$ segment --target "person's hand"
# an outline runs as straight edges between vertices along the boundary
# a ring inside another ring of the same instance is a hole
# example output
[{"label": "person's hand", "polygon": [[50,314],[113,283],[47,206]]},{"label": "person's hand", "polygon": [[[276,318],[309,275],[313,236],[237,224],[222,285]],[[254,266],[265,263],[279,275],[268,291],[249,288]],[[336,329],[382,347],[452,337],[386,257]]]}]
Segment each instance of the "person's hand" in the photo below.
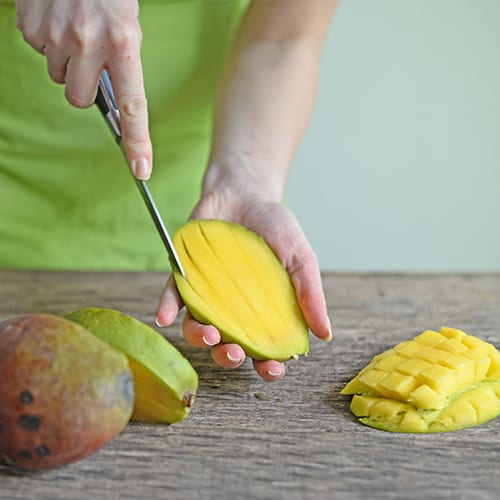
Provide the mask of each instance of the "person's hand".
[{"label": "person's hand", "polygon": [[[202,219],[217,218],[239,223],[261,235],[272,248],[287,270],[295,287],[299,303],[309,328],[319,338],[329,342],[332,335],[316,256],[306,239],[298,223],[290,211],[279,203],[250,200],[242,202],[241,195],[222,195],[213,193],[200,200],[191,217]],[[212,349],[212,357],[223,368],[236,368],[245,361],[245,353],[238,344],[223,344],[219,333],[214,326],[197,323],[187,310],[183,322],[183,329],[186,340],[193,346]],[[174,321],[182,305],[172,277],[169,276],[158,307],[157,322],[158,326],[168,326]],[[285,364],[274,360],[259,361],[254,360],[253,364],[258,374],[266,381],[280,380],[285,374]]]},{"label": "person's hand", "polygon": [[137,0],[16,0],[17,25],[25,40],[38,52],[46,56],[49,74],[53,81],[65,85],[65,94],[68,101],[76,107],[88,107],[94,103],[99,77],[103,69],[107,69],[111,77],[121,118],[122,132],[131,169],[137,178],[146,179],[150,176],[152,165],[152,148],[149,134],[147,108],[140,55],[142,36],[138,18],[139,9]]}]

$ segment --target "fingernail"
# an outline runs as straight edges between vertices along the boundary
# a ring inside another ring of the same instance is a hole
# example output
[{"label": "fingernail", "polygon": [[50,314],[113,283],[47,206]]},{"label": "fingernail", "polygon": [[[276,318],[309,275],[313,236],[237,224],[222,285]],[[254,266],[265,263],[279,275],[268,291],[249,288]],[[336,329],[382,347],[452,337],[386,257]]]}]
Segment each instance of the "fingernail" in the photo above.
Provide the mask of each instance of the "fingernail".
[{"label": "fingernail", "polygon": [[202,338],[202,342],[203,341],[205,345],[210,346],[210,347],[215,345],[218,343],[216,342],[212,342],[208,340],[207,339],[204,335]]},{"label": "fingernail", "polygon": [[272,377],[278,377],[282,376],[282,372],[280,371],[277,372],[272,370],[268,370],[267,374]]},{"label": "fingernail", "polygon": [[232,356],[228,351],[226,354],[227,359],[232,363],[238,363],[242,360],[240,358],[236,358]]},{"label": "fingernail", "polygon": [[166,325],[163,325],[160,323],[158,318],[155,318],[155,325],[160,328],[162,328]]},{"label": "fingernail", "polygon": [[150,178],[150,173],[149,162],[147,158],[142,158],[140,159],[135,161],[133,167],[135,177],[136,177],[142,180],[146,180]]},{"label": "fingernail", "polygon": [[329,342],[331,341],[333,337],[332,328],[331,322],[329,317],[327,315],[328,329],[328,336],[323,339],[325,342]]}]

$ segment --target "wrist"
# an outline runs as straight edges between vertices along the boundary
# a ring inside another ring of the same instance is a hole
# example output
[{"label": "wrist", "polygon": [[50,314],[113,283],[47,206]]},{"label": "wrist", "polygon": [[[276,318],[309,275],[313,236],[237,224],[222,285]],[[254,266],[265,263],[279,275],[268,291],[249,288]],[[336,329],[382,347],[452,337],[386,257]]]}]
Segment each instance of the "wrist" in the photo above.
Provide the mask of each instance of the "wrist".
[{"label": "wrist", "polygon": [[232,197],[273,202],[281,202],[283,195],[286,178],[279,174],[280,169],[275,169],[270,164],[267,169],[257,168],[250,155],[246,154],[239,155],[235,154],[226,160],[222,161],[211,160],[207,166],[202,185],[202,195],[207,195],[211,193],[221,193]]}]

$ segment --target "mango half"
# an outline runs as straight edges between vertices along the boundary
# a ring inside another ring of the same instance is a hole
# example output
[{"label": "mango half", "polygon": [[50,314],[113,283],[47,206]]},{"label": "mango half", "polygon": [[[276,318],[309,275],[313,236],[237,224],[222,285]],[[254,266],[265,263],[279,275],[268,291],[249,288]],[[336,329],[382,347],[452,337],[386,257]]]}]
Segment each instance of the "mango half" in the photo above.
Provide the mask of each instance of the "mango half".
[{"label": "mango half", "polygon": [[134,390],[132,377],[126,356],[99,339],[79,325],[60,317],[47,314],[27,314],[2,321],[0,327],[0,461],[25,469],[42,470],[61,466],[84,458],[95,452],[122,431],[128,423],[133,408]]},{"label": "mango half", "polygon": [[309,345],[307,325],[302,314],[291,279],[283,266],[266,242],[260,236],[240,225],[220,220],[191,220],[176,231],[173,242],[187,278],[174,270],[174,278],[179,292],[186,306],[196,320],[202,323],[211,324],[219,329],[223,343],[238,343],[250,357],[257,360],[270,359],[284,361],[297,356],[307,354]]},{"label": "mango half", "polygon": [[404,342],[376,356],[342,389],[342,394],[354,394],[350,408],[363,424],[388,431],[426,433],[452,431],[481,424],[500,415],[500,353],[493,345],[457,329],[444,327],[440,331],[426,330],[412,340]]},{"label": "mango half", "polygon": [[131,420],[153,423],[173,424],[186,418],[193,404],[198,385],[198,376],[191,364],[176,348],[154,329],[142,322],[117,310],[92,307],[85,307],[69,313],[64,316],[81,325],[101,339],[124,353],[127,357],[132,371],[135,387],[135,403]]}]

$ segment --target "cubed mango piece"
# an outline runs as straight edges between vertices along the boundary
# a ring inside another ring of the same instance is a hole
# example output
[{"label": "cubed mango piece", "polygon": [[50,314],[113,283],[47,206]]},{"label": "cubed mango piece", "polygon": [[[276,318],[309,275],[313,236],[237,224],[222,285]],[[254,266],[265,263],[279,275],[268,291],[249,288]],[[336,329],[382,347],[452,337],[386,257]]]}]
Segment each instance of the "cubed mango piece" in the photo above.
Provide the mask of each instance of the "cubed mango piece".
[{"label": "cubed mango piece", "polygon": [[351,404],[351,410],[363,424],[376,428],[396,432],[445,432],[481,424],[500,415],[500,353],[493,345],[455,328],[443,327],[440,331],[426,330],[412,340],[403,342],[376,356],[342,390],[342,394],[354,394]]}]

